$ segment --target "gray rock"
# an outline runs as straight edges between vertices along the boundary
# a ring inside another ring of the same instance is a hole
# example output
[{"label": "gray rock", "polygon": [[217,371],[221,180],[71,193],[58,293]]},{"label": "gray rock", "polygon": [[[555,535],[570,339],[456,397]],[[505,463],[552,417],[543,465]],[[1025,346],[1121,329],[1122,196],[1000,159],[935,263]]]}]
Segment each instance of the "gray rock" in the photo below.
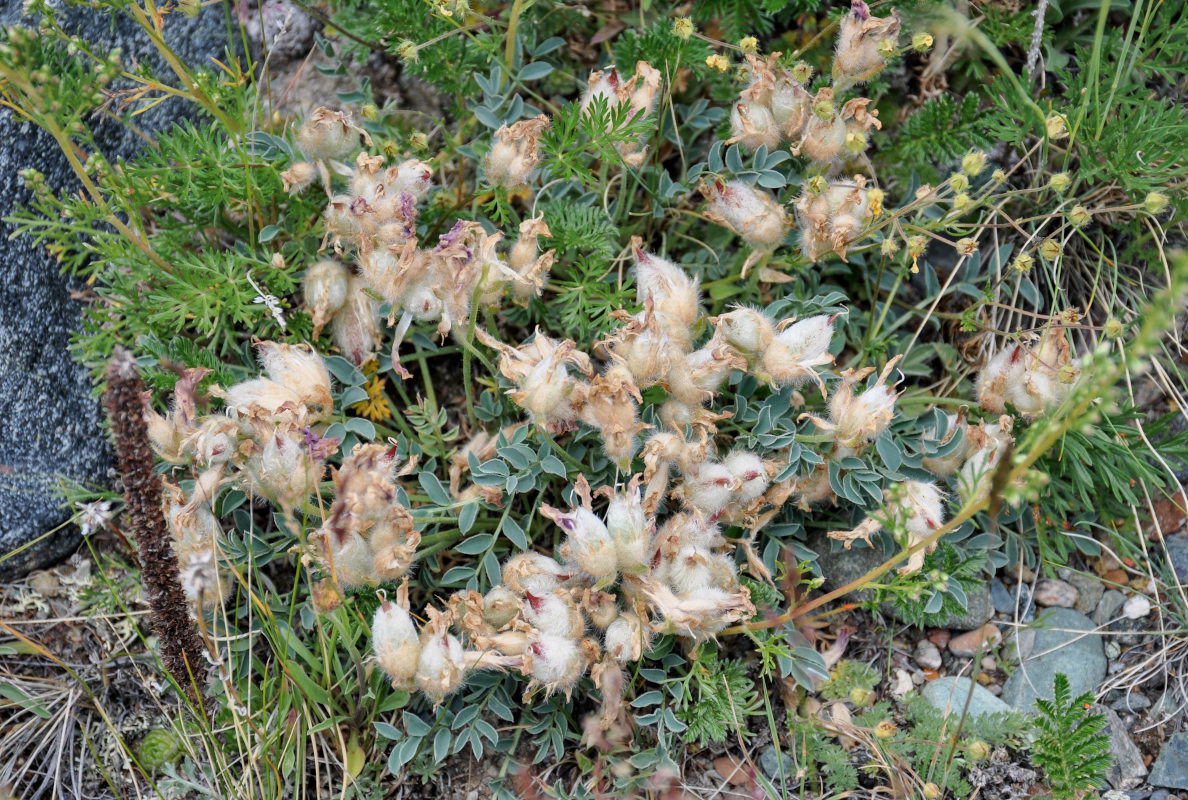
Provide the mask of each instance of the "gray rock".
[{"label": "gray rock", "polygon": [[921,639],[917,644],[914,656],[915,662],[921,667],[925,669],[938,670],[942,664],[942,657],[938,647],[927,639]]},{"label": "gray rock", "polygon": [[1091,615],[1097,607],[1104,592],[1104,585],[1095,576],[1079,573],[1072,573],[1067,581],[1078,590],[1078,599],[1074,607],[1077,612],[1087,615]]},{"label": "gray rock", "polygon": [[1013,595],[999,579],[995,578],[990,581],[990,593],[992,605],[997,613],[1004,614],[1011,613],[1015,605],[1015,600]]},{"label": "gray rock", "polygon": [[1148,630],[1149,624],[1146,618],[1134,619],[1123,617],[1109,624],[1109,631],[1117,636],[1111,636],[1120,646],[1129,647],[1140,644],[1144,637],[1143,631]]},{"label": "gray rock", "polygon": [[927,684],[922,691],[922,696],[934,707],[942,711],[947,711],[953,715],[960,715],[969,697],[968,715],[972,718],[986,714],[1013,711],[1009,705],[993,695],[987,689],[968,678],[947,676],[937,679]]},{"label": "gray rock", "polygon": [[760,752],[759,761],[760,770],[771,780],[780,780],[782,762],[784,778],[790,778],[796,774],[795,760],[786,752],[779,752],[777,757],[777,751],[774,744],[770,744]]},{"label": "gray rock", "polygon": [[1148,781],[1151,785],[1172,789],[1188,789],[1188,733],[1182,732],[1173,735],[1165,742],[1151,770]]},{"label": "gray rock", "polygon": [[1178,581],[1182,584],[1188,585],[1188,534],[1177,534],[1168,537],[1164,540],[1164,544],[1168,560]]},{"label": "gray rock", "polygon": [[1148,772],[1141,753],[1131,738],[1123,721],[1112,709],[1096,705],[1094,712],[1104,714],[1108,724],[1107,730],[1110,740],[1110,751],[1114,763],[1106,770],[1106,779],[1113,788],[1121,790],[1131,789],[1140,785]]},{"label": "gray rock", "polygon": [[949,614],[938,620],[930,622],[933,626],[962,631],[974,630],[987,622],[993,617],[994,610],[991,600],[989,587],[981,583],[975,590],[966,592],[967,602],[967,607],[964,613]]},{"label": "gray rock", "polygon": [[1094,625],[1101,626],[1118,616],[1120,611],[1126,600],[1126,595],[1119,591],[1112,589],[1104,592],[1093,616]]},{"label": "gray rock", "polygon": [[1118,712],[1129,712],[1131,713],[1141,711],[1151,706],[1151,700],[1145,695],[1138,692],[1131,692],[1120,697],[1110,704],[1110,708]]},{"label": "gray rock", "polygon": [[991,584],[989,588],[995,610],[999,613],[1014,618],[1018,608],[1019,619],[1023,622],[1031,622],[1035,615],[1035,603],[1029,587],[1026,583],[1008,587],[996,579]]},{"label": "gray rock", "polygon": [[[805,543],[818,554],[817,565],[824,579],[822,588],[828,592],[855,581],[871,570],[883,564],[890,555],[884,556],[876,538],[876,546],[872,548],[856,542],[850,550],[843,549],[838,541],[828,539],[824,532],[813,532]],[[866,589],[848,594],[846,600],[856,602],[865,602],[873,598],[873,590]]]},{"label": "gray rock", "polygon": [[1107,665],[1101,637],[1093,631],[1095,627],[1090,619],[1070,609],[1058,608],[1044,613],[1036,623],[1034,637],[1030,651],[1004,685],[1003,698],[1017,709],[1031,710],[1037,697],[1052,698],[1054,677],[1058,672],[1067,675],[1073,697],[1096,689],[1106,674]]},{"label": "gray rock", "polygon": [[1149,800],[1168,800],[1169,792],[1165,789],[1159,789],[1149,795]]},{"label": "gray rock", "polygon": [[[90,485],[108,483],[109,460],[99,407],[86,369],[72,360],[68,348],[71,336],[80,326],[81,307],[70,291],[82,288],[78,281],[61,275],[54,259],[27,236],[9,240],[14,226],[0,222],[0,259],[6,272],[0,294],[0,467],[0,557],[24,546],[20,553],[0,562],[0,580],[8,580],[67,555],[79,544],[80,532],[64,525],[71,515],[59,492],[61,479]],[[31,201],[18,171],[31,165],[44,173],[47,185],[58,193],[77,190],[77,179],[51,137],[6,110],[0,110],[0,219]],[[122,47],[124,64],[146,63],[167,80],[172,74],[128,16],[78,5],[56,4],[59,24],[101,48]],[[211,67],[211,57],[223,58],[228,40],[222,10],[209,7],[194,20],[175,13],[166,17],[165,39],[190,66]],[[106,121],[96,125],[97,145],[110,161],[130,157],[145,143],[137,134],[116,122]],[[179,100],[165,102],[135,119],[136,127],[152,133],[192,112]],[[0,6],[0,25],[36,25],[36,19],[22,16],[19,0],[5,0]]]}]

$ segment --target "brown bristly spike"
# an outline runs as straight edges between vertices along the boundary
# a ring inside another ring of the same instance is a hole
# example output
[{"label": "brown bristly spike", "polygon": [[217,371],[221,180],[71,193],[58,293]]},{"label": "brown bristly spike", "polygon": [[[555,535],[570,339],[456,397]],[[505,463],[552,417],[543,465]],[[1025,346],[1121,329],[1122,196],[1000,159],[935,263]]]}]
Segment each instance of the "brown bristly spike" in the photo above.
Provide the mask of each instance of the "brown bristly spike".
[{"label": "brown bristly spike", "polygon": [[119,348],[107,368],[104,403],[111,422],[119,468],[124,485],[127,516],[135,537],[142,574],[148,590],[154,630],[159,637],[163,663],[194,705],[199,705],[198,689],[204,681],[206,669],[203,648],[180,581],[178,564],[171,545],[171,536],[163,513],[161,480],[154,472],[154,459],[148,436],[141,397],[143,386],[134,358],[127,350]]}]

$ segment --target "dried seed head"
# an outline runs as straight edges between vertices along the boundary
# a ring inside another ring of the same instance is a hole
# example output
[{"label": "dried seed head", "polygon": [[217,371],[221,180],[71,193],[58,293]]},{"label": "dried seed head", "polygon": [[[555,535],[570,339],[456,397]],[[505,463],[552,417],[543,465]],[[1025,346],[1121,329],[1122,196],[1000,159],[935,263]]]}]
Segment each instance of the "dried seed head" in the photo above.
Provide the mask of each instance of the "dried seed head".
[{"label": "dried seed head", "polygon": [[502,569],[502,579],[505,586],[514,593],[522,596],[529,592],[538,595],[549,594],[571,578],[571,574],[554,559],[536,552],[529,552],[514,556],[506,561]]},{"label": "dried seed head", "polygon": [[837,48],[833,65],[833,82],[839,89],[868,80],[886,66],[886,54],[893,52],[900,29],[900,19],[894,9],[889,17],[881,18],[871,16],[869,7],[861,0],[853,0],[850,12],[842,18],[839,28]]},{"label": "dried seed head", "polygon": [[820,379],[813,368],[833,363],[829,350],[833,335],[833,317],[826,315],[818,315],[795,323],[787,327],[777,335],[769,347],[763,351],[760,364],[765,377],[778,386],[799,386],[811,379],[820,384]]},{"label": "dried seed head", "polygon": [[307,344],[291,345],[275,342],[261,341],[256,343],[257,354],[263,369],[270,379],[289,388],[305,406],[315,413],[314,419],[320,419],[334,410],[330,376],[326,366],[320,355]]},{"label": "dried seed head", "polygon": [[548,695],[560,691],[569,694],[584,673],[591,657],[590,648],[577,640],[559,636],[540,634],[532,638],[528,647],[531,654],[530,667],[533,683],[544,687]]},{"label": "dried seed head", "polygon": [[488,180],[493,184],[511,187],[523,185],[529,181],[540,161],[539,140],[551,123],[547,116],[540,115],[533,119],[519,121],[510,126],[504,125],[495,132],[495,139],[486,159],[486,171]]},{"label": "dried seed head", "polygon": [[341,111],[332,111],[324,107],[318,107],[297,131],[297,145],[309,158],[328,159],[342,159],[349,155],[359,144],[359,130],[350,119],[349,113]]},{"label": "dried seed head", "polygon": [[1091,218],[1091,214],[1083,205],[1075,205],[1069,212],[1068,216],[1070,223],[1077,227],[1082,227],[1090,222]]},{"label": "dried seed head", "polygon": [[582,594],[581,607],[585,612],[594,626],[604,631],[619,615],[616,595],[609,593],[585,588]]},{"label": "dried seed head", "polygon": [[1053,140],[1059,140],[1068,136],[1067,124],[1067,120],[1064,115],[1054,112],[1047,116],[1045,121],[1046,129],[1049,138]]},{"label": "dried seed head", "polygon": [[657,321],[661,328],[676,345],[687,351],[691,338],[691,328],[700,316],[700,304],[697,277],[691,277],[680,267],[664,258],[643,251],[638,237],[633,237],[632,246],[636,264],[636,277],[638,301],[643,305],[650,299],[654,307]]},{"label": "dried seed head", "polygon": [[280,173],[284,191],[291,195],[299,193],[312,184],[318,175],[318,169],[314,164],[304,161],[298,161],[291,164],[288,169]]}]

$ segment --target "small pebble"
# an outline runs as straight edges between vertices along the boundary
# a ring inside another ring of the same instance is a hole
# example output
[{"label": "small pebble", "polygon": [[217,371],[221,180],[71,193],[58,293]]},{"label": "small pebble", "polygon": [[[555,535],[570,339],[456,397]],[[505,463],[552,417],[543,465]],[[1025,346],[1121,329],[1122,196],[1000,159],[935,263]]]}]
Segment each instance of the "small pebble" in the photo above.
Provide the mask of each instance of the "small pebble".
[{"label": "small pebble", "polygon": [[1105,652],[1106,656],[1109,661],[1114,661],[1120,657],[1121,653],[1121,645],[1117,642],[1113,640],[1108,640],[1105,644]]},{"label": "small pebble", "polygon": [[925,639],[918,642],[914,657],[915,662],[922,668],[927,669],[938,670],[942,664],[942,656],[937,646],[931,642]]},{"label": "small pebble", "polygon": [[1150,800],[1168,800],[1169,792],[1165,789],[1158,789],[1150,795]]},{"label": "small pebble", "polygon": [[911,673],[911,678],[914,685],[920,686],[925,682],[925,678],[924,674],[920,671],[916,670]]},{"label": "small pebble", "polygon": [[1102,577],[1105,582],[1109,585],[1114,585],[1127,586],[1129,583],[1129,577],[1125,570],[1119,569],[1115,569],[1106,572]]},{"label": "small pebble", "polygon": [[1151,604],[1149,599],[1145,595],[1138,594],[1128,599],[1123,606],[1122,613],[1127,619],[1137,620],[1145,617],[1151,612]]},{"label": "small pebble", "polygon": [[948,646],[951,653],[956,656],[965,658],[972,657],[980,651],[997,645],[1001,640],[1001,634],[998,628],[992,624],[987,624],[979,628],[962,634],[951,639]]},{"label": "small pebble", "polygon": [[1113,702],[1110,707],[1115,711],[1120,712],[1135,712],[1143,710],[1151,706],[1151,701],[1146,695],[1136,692],[1132,692],[1128,695],[1124,695]]},{"label": "small pebble", "polygon": [[1079,592],[1074,586],[1062,580],[1048,578],[1038,581],[1033,595],[1037,604],[1047,607],[1073,608],[1076,604],[1079,597]]},{"label": "small pebble", "polygon": [[996,696],[1000,696],[1002,694],[1003,688],[1000,684],[993,684],[988,687],[988,691],[992,694]]},{"label": "small pebble", "polygon": [[981,661],[981,666],[984,671],[994,671],[997,667],[996,659],[992,656],[984,656]]},{"label": "small pebble", "polygon": [[977,682],[985,686],[989,685],[991,682],[991,677],[987,673],[983,672],[979,672],[976,677]]},{"label": "small pebble", "polygon": [[951,636],[949,629],[938,628],[929,630],[927,634],[927,639],[938,647],[943,648],[947,645]]}]

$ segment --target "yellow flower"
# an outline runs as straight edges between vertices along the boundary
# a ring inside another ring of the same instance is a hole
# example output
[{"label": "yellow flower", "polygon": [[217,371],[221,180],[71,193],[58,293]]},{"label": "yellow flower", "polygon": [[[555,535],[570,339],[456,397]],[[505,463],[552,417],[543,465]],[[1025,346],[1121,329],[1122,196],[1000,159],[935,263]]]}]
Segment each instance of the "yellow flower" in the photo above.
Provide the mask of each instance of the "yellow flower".
[{"label": "yellow flower", "polygon": [[758,40],[752,36],[747,36],[740,40],[739,45],[740,49],[745,53],[753,54],[757,52]]},{"label": "yellow flower", "polygon": [[684,41],[691,37],[695,30],[691,19],[687,17],[682,17],[674,21],[673,28],[673,34]]},{"label": "yellow flower", "polygon": [[359,416],[365,417],[375,422],[380,422],[391,418],[393,414],[390,402],[385,392],[386,379],[375,374],[378,368],[377,360],[372,360],[362,368],[370,378],[363,388],[367,395],[367,399],[358,402],[349,407],[350,411]]},{"label": "yellow flower", "polygon": [[730,66],[729,60],[725,57],[719,54],[714,54],[706,57],[706,65],[723,73],[728,70]]}]

